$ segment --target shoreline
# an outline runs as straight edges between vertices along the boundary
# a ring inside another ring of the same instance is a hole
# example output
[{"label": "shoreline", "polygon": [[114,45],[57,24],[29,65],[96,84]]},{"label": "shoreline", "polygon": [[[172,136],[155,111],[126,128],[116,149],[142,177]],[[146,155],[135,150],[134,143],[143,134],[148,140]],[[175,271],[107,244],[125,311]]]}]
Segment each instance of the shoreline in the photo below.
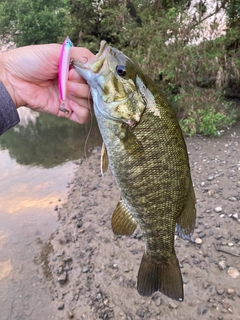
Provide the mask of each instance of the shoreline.
[{"label": "shoreline", "polygon": [[195,137],[186,139],[190,160],[191,171],[197,199],[197,224],[192,238],[199,243],[191,243],[176,236],[175,247],[180,264],[184,283],[185,300],[181,303],[172,300],[158,292],[151,297],[142,297],[137,293],[136,284],[138,270],[145,245],[139,229],[130,237],[114,236],[111,227],[111,216],[119,199],[119,194],[110,170],[102,178],[100,172],[100,148],[95,148],[88,159],[79,162],[79,167],[69,189],[68,201],[59,209],[59,226],[51,242],[53,251],[49,253],[49,266],[52,276],[49,286],[56,310],[56,320],[71,319],[112,319],[127,320],[150,319],[195,319],[202,316],[206,319],[240,319],[240,290],[239,286],[240,238],[240,201],[240,128],[239,125],[225,132],[220,138]]}]

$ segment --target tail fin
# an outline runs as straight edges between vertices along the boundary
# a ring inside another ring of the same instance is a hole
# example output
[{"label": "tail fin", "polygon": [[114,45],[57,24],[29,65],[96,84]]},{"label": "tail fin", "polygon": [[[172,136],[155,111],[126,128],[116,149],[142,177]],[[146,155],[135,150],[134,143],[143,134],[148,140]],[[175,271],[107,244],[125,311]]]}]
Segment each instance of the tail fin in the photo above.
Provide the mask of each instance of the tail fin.
[{"label": "tail fin", "polygon": [[176,257],[170,260],[160,262],[156,260],[149,256],[145,253],[142,258],[142,259],[138,274],[138,278],[137,289],[140,295],[145,296],[151,296],[155,291],[159,291],[174,300],[182,302],[184,298],[182,277],[178,261]]}]

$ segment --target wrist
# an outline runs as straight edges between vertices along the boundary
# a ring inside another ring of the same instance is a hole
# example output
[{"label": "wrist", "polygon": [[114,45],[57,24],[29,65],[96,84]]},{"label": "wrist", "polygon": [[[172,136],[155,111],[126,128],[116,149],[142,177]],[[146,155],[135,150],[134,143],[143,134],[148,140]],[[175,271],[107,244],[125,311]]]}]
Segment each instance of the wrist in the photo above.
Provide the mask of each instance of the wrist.
[{"label": "wrist", "polygon": [[8,73],[5,67],[4,60],[5,62],[5,53],[1,53],[3,54],[0,54],[0,81],[4,86],[5,88],[8,92],[10,96],[13,101],[13,102],[17,109],[19,107],[17,104],[16,98],[14,93],[14,89],[12,85],[11,84],[10,75],[8,75]]}]

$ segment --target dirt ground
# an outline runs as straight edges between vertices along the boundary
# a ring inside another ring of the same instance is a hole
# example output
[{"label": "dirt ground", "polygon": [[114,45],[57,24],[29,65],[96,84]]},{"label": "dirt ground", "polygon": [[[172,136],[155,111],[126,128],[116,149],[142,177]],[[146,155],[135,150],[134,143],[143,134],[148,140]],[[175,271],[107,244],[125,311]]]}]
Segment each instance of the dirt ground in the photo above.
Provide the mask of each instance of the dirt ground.
[{"label": "dirt ground", "polygon": [[51,241],[52,249],[48,255],[49,261],[43,262],[43,270],[49,279],[49,284],[56,310],[56,320],[75,319],[79,320],[92,319],[136,320],[143,319],[193,320],[198,319],[231,320],[240,319],[240,153],[240,124],[231,130],[227,130],[218,138],[205,138],[201,136],[186,139],[197,200],[197,221],[192,243],[176,236],[175,245],[183,276],[185,297],[183,302],[175,302],[158,292],[151,297],[144,298],[138,295],[136,288],[137,274],[144,248],[144,242],[139,229],[132,237],[115,237],[112,232],[110,223],[111,215],[119,199],[119,194],[110,171],[102,178],[100,172],[100,148],[92,150],[88,160],[79,162],[79,169],[74,180],[69,187],[68,201],[59,210],[59,228]]}]

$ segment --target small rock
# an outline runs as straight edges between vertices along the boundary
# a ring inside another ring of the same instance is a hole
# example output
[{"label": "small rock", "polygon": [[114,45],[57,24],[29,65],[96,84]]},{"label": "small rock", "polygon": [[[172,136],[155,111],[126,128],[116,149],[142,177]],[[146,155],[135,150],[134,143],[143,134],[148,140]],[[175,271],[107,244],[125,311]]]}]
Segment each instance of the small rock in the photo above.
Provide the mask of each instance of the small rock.
[{"label": "small rock", "polygon": [[63,260],[64,263],[68,263],[72,262],[72,258],[67,256],[68,257],[64,257]]},{"label": "small rock", "polygon": [[160,306],[162,302],[161,299],[161,297],[157,297],[159,298],[156,300],[156,306]]},{"label": "small rock", "polygon": [[233,218],[237,220],[240,219],[238,217],[238,213],[236,213],[232,215]]},{"label": "small rock", "polygon": [[235,290],[231,288],[230,288],[227,289],[227,294],[232,296],[233,294],[234,296]]},{"label": "small rock", "polygon": [[54,208],[54,211],[58,211],[58,206],[57,204]]},{"label": "small rock", "polygon": [[227,199],[230,201],[234,201],[238,200],[234,197],[231,197]]},{"label": "small rock", "polygon": [[67,313],[68,318],[71,319],[75,316],[74,315],[73,312],[69,310]]},{"label": "small rock", "polygon": [[56,257],[62,257],[63,256],[65,252],[64,251],[56,253]]},{"label": "small rock", "polygon": [[214,195],[214,190],[209,190],[208,192],[208,196],[211,197]]},{"label": "small rock", "polygon": [[80,220],[79,220],[76,225],[78,227],[76,228],[81,228],[83,226],[83,222]]},{"label": "small rock", "polygon": [[213,176],[209,176],[207,179],[209,181],[211,181],[215,178]]},{"label": "small rock", "polygon": [[202,239],[200,238],[196,238],[195,241],[196,244],[202,244]]},{"label": "small rock", "polygon": [[58,278],[57,280],[60,284],[64,284],[67,280],[67,272],[63,272]]},{"label": "small rock", "polygon": [[199,307],[197,311],[198,313],[198,314],[202,315],[206,313],[208,311],[208,307],[205,305],[203,305]]},{"label": "small rock", "polygon": [[234,246],[234,243],[230,242],[228,244],[229,248],[230,247]]},{"label": "small rock", "polygon": [[216,212],[218,213],[222,212],[222,207],[219,206],[214,209],[215,211]]},{"label": "small rock", "polygon": [[176,306],[178,305],[173,302],[170,302],[169,305],[169,307],[173,309],[177,309],[178,306]]},{"label": "small rock", "polygon": [[206,233],[204,232],[202,232],[198,234],[199,239],[200,238],[204,238],[206,235]]},{"label": "small rock", "polygon": [[65,303],[60,303],[62,302],[59,303],[57,308],[59,309],[57,310],[63,310],[65,305],[63,304]]},{"label": "small rock", "polygon": [[144,311],[142,309],[138,309],[136,312],[136,315],[141,318],[144,318]]},{"label": "small rock", "polygon": [[235,279],[239,277],[239,275],[240,275],[238,270],[237,269],[233,267],[229,267],[228,271],[227,271],[230,276]]},{"label": "small rock", "polygon": [[231,313],[233,313],[232,309],[229,307],[227,310]]},{"label": "small rock", "polygon": [[206,289],[210,286],[210,283],[206,282],[203,283],[203,288]]},{"label": "small rock", "polygon": [[82,271],[83,273],[87,273],[89,270],[90,269],[86,266],[84,267],[83,267]]},{"label": "small rock", "polygon": [[217,288],[216,290],[219,295],[222,295],[224,293],[224,289],[222,288]]},{"label": "small rock", "polygon": [[223,260],[219,262],[218,265],[221,270],[225,270],[227,267],[226,261]]}]

